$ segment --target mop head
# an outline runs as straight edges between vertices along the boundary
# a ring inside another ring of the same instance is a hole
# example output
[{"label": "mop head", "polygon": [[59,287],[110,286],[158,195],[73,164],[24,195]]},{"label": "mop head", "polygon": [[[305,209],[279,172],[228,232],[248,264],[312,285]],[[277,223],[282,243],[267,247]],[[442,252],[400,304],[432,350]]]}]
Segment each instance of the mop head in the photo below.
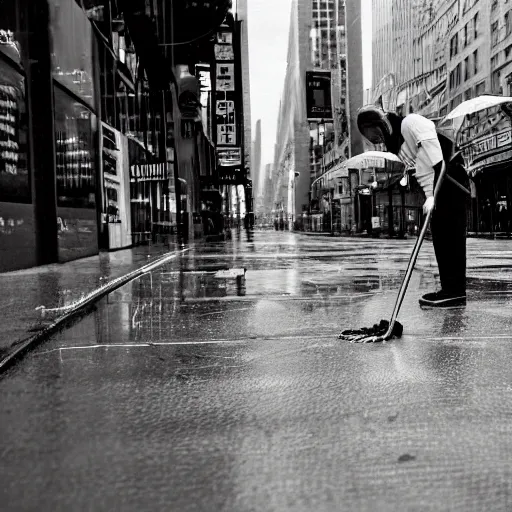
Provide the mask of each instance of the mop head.
[{"label": "mop head", "polygon": [[[389,327],[389,321],[385,320],[381,320],[379,324],[375,324],[371,327],[368,328],[364,327],[360,329],[354,329],[342,331],[338,337],[338,339],[342,339],[346,341],[361,343],[380,341],[384,341],[383,337],[386,333]],[[396,321],[395,322],[391,334],[387,339],[400,338],[403,332],[403,325]]]}]

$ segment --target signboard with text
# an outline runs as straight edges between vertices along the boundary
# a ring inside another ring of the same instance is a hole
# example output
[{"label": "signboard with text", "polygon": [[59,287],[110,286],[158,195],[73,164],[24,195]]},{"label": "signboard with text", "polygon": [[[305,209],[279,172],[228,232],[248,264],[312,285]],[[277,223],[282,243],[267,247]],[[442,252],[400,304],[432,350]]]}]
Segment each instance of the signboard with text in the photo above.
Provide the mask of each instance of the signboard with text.
[{"label": "signboard with text", "polygon": [[462,154],[467,172],[472,176],[485,167],[489,166],[510,160],[512,156],[512,131],[510,128],[500,132],[480,138],[469,145],[462,150]]},{"label": "signboard with text", "polygon": [[236,128],[235,124],[223,124],[217,126],[217,145],[236,145]]},{"label": "signboard with text", "polygon": [[234,53],[232,45],[222,44],[223,45],[216,44],[214,47],[215,59],[218,61],[234,61]]},{"label": "signboard with text", "polygon": [[306,96],[307,118],[311,120],[318,120],[322,119],[326,121],[333,120],[331,90],[331,71],[310,71],[306,73]]},{"label": "signboard with text", "polygon": [[234,78],[234,64],[230,63],[216,63],[216,87],[217,91],[235,91]]},{"label": "signboard with text", "polygon": [[218,172],[218,179],[219,183],[224,184],[241,184],[242,180],[242,176],[239,168],[234,168],[230,169],[220,169]]},{"label": "signboard with text", "polygon": [[222,167],[233,166],[241,165],[241,152],[240,148],[217,148],[217,157],[218,165]]}]

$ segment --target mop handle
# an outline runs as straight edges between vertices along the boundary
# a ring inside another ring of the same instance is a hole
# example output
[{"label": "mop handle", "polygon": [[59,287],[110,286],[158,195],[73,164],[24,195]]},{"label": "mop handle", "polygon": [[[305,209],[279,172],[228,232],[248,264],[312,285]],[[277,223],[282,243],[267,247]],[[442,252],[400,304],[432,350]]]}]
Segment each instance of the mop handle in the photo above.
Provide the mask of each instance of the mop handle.
[{"label": "mop handle", "polygon": [[434,191],[434,205],[430,211],[427,214],[420,233],[416,241],[413,251],[411,255],[405,275],[401,285],[397,299],[391,317],[387,332],[381,337],[384,339],[388,339],[391,335],[409,283],[417,258],[420,249],[426,233],[429,224],[439,191],[446,173],[446,165],[443,159],[441,169]]}]

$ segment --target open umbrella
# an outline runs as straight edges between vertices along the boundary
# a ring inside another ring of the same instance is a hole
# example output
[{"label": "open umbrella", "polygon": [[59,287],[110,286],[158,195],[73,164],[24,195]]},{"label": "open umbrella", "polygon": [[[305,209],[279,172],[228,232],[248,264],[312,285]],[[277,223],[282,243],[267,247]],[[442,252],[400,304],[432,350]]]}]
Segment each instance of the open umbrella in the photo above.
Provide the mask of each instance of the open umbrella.
[{"label": "open umbrella", "polygon": [[366,169],[370,168],[383,169],[390,171],[402,171],[404,165],[400,159],[394,154],[389,152],[375,151],[369,151],[350,158],[343,163],[343,168],[358,169]]},{"label": "open umbrella", "polygon": [[465,126],[475,115],[479,117],[478,122],[482,127],[486,124],[491,125],[496,122],[496,116],[505,114],[510,117],[512,116],[512,97],[483,95],[463,102],[455,108],[445,117],[440,122],[437,127],[437,131],[455,143],[458,147],[464,144],[465,141],[462,136],[462,132]]}]

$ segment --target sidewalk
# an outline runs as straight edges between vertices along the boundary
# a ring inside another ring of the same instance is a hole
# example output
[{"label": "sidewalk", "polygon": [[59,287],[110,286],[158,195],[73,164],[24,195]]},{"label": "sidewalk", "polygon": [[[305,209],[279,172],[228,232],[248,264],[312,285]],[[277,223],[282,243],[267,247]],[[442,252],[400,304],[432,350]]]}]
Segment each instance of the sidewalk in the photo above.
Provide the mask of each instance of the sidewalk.
[{"label": "sidewalk", "polygon": [[[48,309],[69,306],[110,281],[140,268],[166,253],[173,252],[177,249],[174,245],[153,244],[114,252],[106,252],[99,255],[62,264],[56,264],[0,274],[0,315],[2,319],[0,334],[0,358],[7,354],[12,346],[42,330],[58,315],[54,313],[43,316],[37,307],[43,306]],[[512,241],[504,240],[496,241],[470,238],[467,242],[467,274],[469,287],[482,283],[508,289],[512,289]],[[420,252],[422,256],[417,262],[416,269],[437,274],[437,266],[431,241],[426,241]],[[344,239],[339,237],[330,237],[334,249]],[[405,245],[412,247],[414,239],[404,240]]]},{"label": "sidewalk", "polygon": [[5,273],[0,273],[0,314],[1,318],[0,343],[0,358],[7,354],[12,346],[42,330],[57,315],[53,314],[44,319],[38,307],[43,306],[48,309],[65,307],[75,303],[86,295],[113,280],[137,269],[165,254],[176,250],[175,244],[153,244],[112,252],[103,252],[98,255],[62,264],[54,264]]}]

